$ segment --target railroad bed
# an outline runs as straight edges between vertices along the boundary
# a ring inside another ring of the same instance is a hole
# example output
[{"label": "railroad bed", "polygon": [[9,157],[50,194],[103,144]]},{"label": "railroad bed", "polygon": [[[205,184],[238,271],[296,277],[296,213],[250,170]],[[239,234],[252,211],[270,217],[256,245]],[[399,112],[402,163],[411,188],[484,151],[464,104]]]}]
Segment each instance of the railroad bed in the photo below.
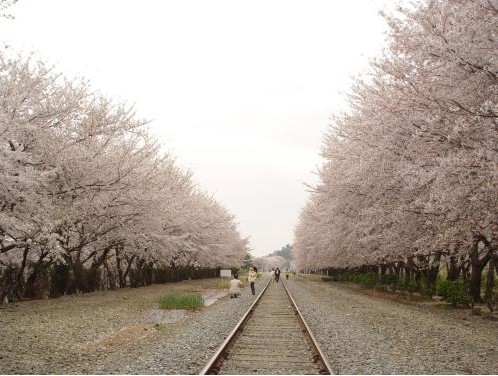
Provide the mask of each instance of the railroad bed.
[{"label": "railroad bed", "polygon": [[303,323],[298,310],[282,282],[276,283],[269,283],[258,299],[250,309],[207,366],[202,370],[200,374],[327,374],[331,373],[328,362],[321,357],[321,353],[308,330],[307,325]]}]

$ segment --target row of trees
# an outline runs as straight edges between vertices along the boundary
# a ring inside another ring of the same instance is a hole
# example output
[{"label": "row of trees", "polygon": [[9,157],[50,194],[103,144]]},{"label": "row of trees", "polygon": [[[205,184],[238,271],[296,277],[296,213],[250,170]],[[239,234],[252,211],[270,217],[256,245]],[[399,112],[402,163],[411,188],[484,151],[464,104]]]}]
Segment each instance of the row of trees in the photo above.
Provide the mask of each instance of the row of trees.
[{"label": "row of trees", "polygon": [[296,264],[302,269],[363,270],[383,273],[390,272],[402,278],[426,281],[429,287],[433,285],[441,267],[447,265],[447,279],[464,278],[474,301],[481,301],[481,282],[483,270],[487,266],[488,286],[486,298],[490,299],[494,277],[494,269],[498,264],[498,4],[495,0],[432,0],[420,2],[409,9],[399,9],[399,16],[385,15],[390,28],[388,46],[381,57],[373,62],[368,76],[358,80],[352,89],[349,111],[334,118],[325,137],[322,154],[326,162],[319,171],[320,183],[313,189],[308,203],[303,209],[295,232],[294,257]]},{"label": "row of trees", "polygon": [[287,244],[280,249],[281,250],[276,250],[270,254],[266,256],[255,258],[253,261],[254,265],[257,266],[258,270],[265,271],[270,271],[272,268],[289,269],[291,268],[292,260],[292,245]]},{"label": "row of trees", "polygon": [[258,257],[253,259],[253,263],[258,269],[258,271],[267,272],[268,272],[272,269],[281,268],[279,269],[284,269],[286,265],[286,260],[284,257],[280,256],[276,256],[268,255],[270,256],[266,256]]},{"label": "row of trees", "polygon": [[0,295],[9,299],[35,296],[44,290],[51,290],[53,294],[75,291],[88,291],[99,288],[142,284],[166,278],[164,274],[182,268],[193,271],[199,268],[210,269],[240,265],[248,251],[248,241],[240,237],[233,216],[212,197],[195,186],[189,173],[178,168],[170,156],[161,152],[158,143],[149,134],[146,121],[138,119],[131,109],[90,91],[88,83],[68,80],[41,62],[23,58],[9,58],[0,53]]}]

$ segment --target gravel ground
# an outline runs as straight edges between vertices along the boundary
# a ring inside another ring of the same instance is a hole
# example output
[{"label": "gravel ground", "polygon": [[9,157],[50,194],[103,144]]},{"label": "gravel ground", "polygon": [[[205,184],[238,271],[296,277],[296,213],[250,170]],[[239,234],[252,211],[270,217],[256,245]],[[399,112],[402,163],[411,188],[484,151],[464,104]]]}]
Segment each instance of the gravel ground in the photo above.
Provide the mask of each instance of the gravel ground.
[{"label": "gravel ground", "polygon": [[384,296],[370,296],[364,291],[341,283],[323,282],[315,277],[296,277],[292,276],[287,285],[319,343],[337,373],[346,374],[498,374],[498,322],[469,315],[468,310],[444,310],[441,303],[437,304],[425,301],[413,302],[398,302]]},{"label": "gravel ground", "polygon": [[[165,324],[147,323],[157,310],[157,301],[160,296],[170,292],[201,292],[212,296],[221,290],[214,290],[215,280],[206,279],[132,289],[99,292],[48,300],[28,301],[9,304],[0,308],[0,374],[197,374],[240,319],[254,299],[247,285],[243,290],[243,294],[235,300],[225,296],[213,304],[198,311],[189,311],[181,321]],[[258,280],[256,284],[257,294],[264,285],[265,280]]]},{"label": "gravel ground", "polygon": [[[56,299],[14,303],[0,307],[0,374],[196,374],[213,354],[247,309],[254,299],[246,285],[240,298],[234,300],[226,296],[198,311],[176,312],[170,315],[162,315],[157,309],[157,298],[169,292],[200,292],[209,297],[223,291],[215,289],[217,281],[207,279],[133,289],[126,289],[63,297]],[[371,296],[363,290],[336,283],[323,282],[318,278],[291,277],[288,285],[319,342],[337,372],[351,374],[460,374],[465,373],[498,374],[498,322],[472,316],[465,310],[443,310],[426,301],[412,302],[399,302],[380,296]],[[259,292],[267,280],[259,280],[256,285]]]}]

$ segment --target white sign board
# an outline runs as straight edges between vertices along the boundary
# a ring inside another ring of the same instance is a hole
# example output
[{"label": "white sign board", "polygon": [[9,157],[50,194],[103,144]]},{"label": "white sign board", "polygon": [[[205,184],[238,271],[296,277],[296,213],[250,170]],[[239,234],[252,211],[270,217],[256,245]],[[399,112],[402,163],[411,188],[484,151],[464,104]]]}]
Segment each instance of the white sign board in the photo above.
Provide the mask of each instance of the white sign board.
[{"label": "white sign board", "polygon": [[230,269],[226,270],[222,269],[220,271],[220,277],[226,277],[231,278],[231,271]]}]

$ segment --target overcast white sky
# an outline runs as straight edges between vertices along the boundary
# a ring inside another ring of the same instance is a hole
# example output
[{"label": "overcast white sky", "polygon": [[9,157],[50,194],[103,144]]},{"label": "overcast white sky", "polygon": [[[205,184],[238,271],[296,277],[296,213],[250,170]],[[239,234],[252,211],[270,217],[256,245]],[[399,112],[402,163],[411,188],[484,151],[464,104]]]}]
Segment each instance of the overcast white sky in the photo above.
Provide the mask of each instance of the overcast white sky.
[{"label": "overcast white sky", "polygon": [[378,12],[388,0],[271,1],[228,1],[76,0],[21,0],[9,9],[15,20],[0,19],[0,38],[14,50],[25,54],[35,51],[39,57],[56,65],[57,69],[72,77],[84,76],[90,80],[95,89],[117,100],[135,104],[139,117],[153,120],[152,129],[167,151],[176,157],[180,165],[193,171],[195,182],[212,194],[238,218],[240,234],[250,236],[253,256],[265,255],[293,241],[293,230],[308,194],[303,183],[314,183],[317,179],[313,172],[321,162],[319,154],[322,137],[332,114],[344,107],[344,93],[352,83],[352,76],[366,69],[370,58],[381,52],[387,28]]}]

